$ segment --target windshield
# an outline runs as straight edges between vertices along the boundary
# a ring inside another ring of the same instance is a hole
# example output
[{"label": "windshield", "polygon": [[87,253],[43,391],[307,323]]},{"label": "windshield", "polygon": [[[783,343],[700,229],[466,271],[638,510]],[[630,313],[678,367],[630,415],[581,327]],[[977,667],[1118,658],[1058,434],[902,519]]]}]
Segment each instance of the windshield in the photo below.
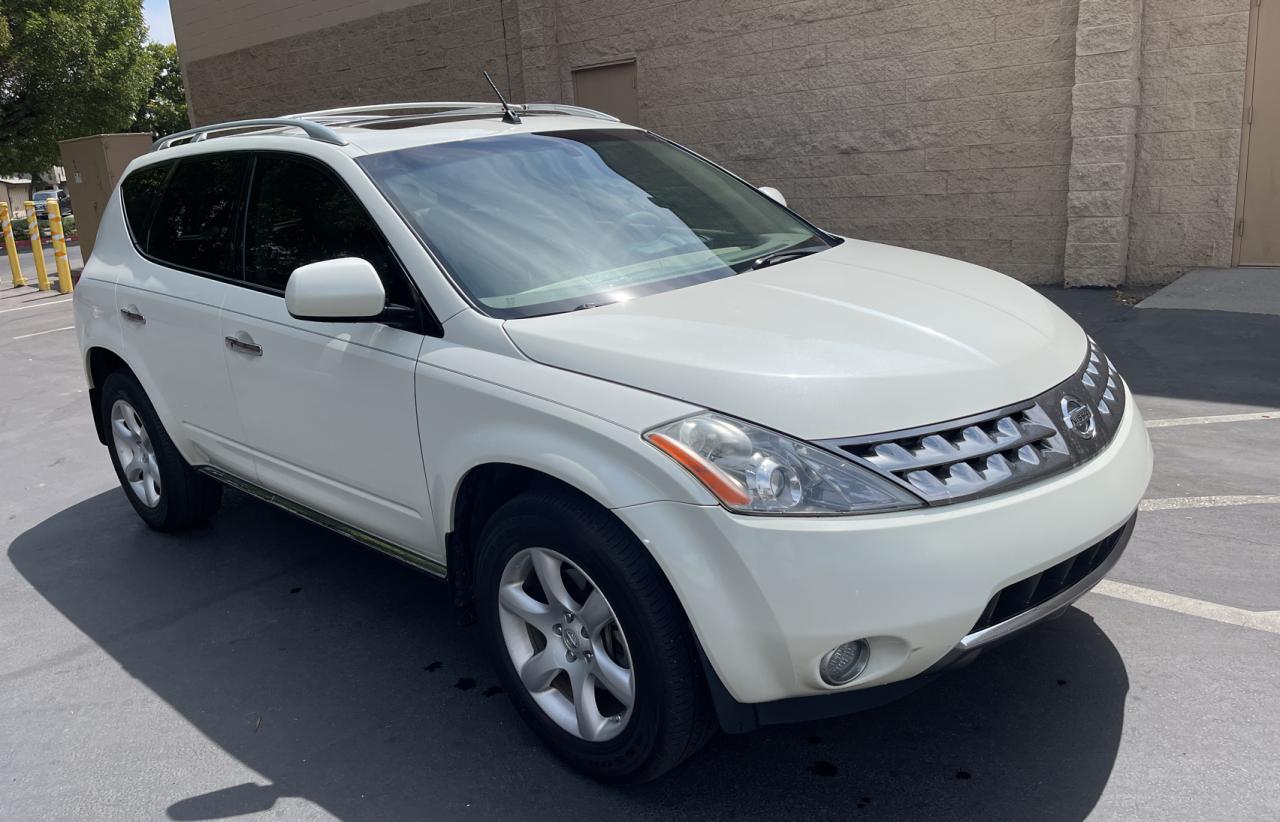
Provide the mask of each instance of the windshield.
[{"label": "windshield", "polygon": [[494,317],[517,318],[574,310],[730,276],[781,250],[823,249],[832,244],[814,228],[741,181],[676,146],[637,130],[577,130],[551,133],[525,133],[423,146],[363,157],[358,161],[476,305]]},{"label": "windshield", "polygon": [[58,192],[54,191],[38,191],[33,196],[33,201],[41,201],[58,197]]}]

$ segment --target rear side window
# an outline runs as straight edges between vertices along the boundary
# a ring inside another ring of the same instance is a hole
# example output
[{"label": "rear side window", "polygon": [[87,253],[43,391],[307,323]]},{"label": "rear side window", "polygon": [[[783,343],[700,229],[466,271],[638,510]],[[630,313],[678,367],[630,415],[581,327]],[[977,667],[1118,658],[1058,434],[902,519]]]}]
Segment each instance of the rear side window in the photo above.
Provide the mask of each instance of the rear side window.
[{"label": "rear side window", "polygon": [[146,251],[147,230],[152,213],[158,201],[164,183],[173,163],[162,163],[137,170],[128,176],[120,186],[126,219],[135,244]]},{"label": "rear side window", "polygon": [[239,279],[239,267],[234,255],[236,218],[245,175],[251,158],[246,153],[187,158],[179,161],[161,198],[154,216],[145,250],[159,261],[182,269]]},{"label": "rear side window", "polygon": [[245,260],[246,282],[282,292],[292,271],[301,265],[342,257],[359,257],[371,263],[382,279],[388,303],[409,306],[414,304],[412,293],[399,262],[369,214],[351,192],[332,172],[308,161],[281,155],[261,154],[258,159],[247,217]]}]

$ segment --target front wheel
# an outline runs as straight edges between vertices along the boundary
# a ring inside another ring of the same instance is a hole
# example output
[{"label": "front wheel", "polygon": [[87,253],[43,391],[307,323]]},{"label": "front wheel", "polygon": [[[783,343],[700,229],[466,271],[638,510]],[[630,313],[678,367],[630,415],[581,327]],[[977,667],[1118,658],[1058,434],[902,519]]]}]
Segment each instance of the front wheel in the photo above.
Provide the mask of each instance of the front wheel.
[{"label": "front wheel", "polygon": [[692,638],[676,598],[650,555],[617,518],[587,500],[556,490],[538,490],[525,493],[503,505],[484,528],[477,550],[477,582],[481,627],[503,684],[524,719],[553,751],[582,772],[602,780],[640,782],[656,778],[699,750],[715,727]]}]

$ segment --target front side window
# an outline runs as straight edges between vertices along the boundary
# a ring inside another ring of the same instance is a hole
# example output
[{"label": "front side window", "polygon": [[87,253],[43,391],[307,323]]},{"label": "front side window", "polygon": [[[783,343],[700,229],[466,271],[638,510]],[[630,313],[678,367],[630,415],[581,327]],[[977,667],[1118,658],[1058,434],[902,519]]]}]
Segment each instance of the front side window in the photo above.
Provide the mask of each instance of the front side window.
[{"label": "front side window", "polygon": [[792,249],[817,250],[831,245],[826,236],[746,184],[695,156],[642,131],[617,129],[514,134],[416,147],[363,157],[358,161],[400,213],[441,260],[462,290],[485,312],[498,317],[529,317],[620,300],[734,275],[765,256]]},{"label": "front side window", "polygon": [[413,295],[398,262],[376,225],[357,199],[332,173],[310,161],[281,155],[262,154],[258,158],[247,216],[245,260],[245,281],[272,290],[283,291],[293,270],[305,264],[342,257],[359,257],[371,263],[381,276],[389,304],[413,306]]},{"label": "front side window", "polygon": [[145,248],[148,254],[164,263],[187,270],[238,279],[239,267],[234,252],[236,219],[243,183],[251,158],[246,153],[184,158],[179,161],[157,207]]},{"label": "front side window", "polygon": [[161,163],[140,169],[130,174],[121,184],[121,195],[127,222],[135,243],[143,250],[147,250],[147,231],[152,213],[159,199],[162,188],[173,163]]}]

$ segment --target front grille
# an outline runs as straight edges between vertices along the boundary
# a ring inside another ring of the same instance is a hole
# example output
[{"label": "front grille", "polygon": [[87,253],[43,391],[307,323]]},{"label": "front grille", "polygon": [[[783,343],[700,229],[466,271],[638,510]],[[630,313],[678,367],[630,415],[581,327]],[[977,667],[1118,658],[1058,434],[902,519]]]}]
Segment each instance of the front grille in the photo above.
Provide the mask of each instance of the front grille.
[{"label": "front grille", "polygon": [[973,634],[1006,621],[1038,606],[1075,585],[1104,564],[1121,543],[1130,525],[1126,525],[1083,551],[1041,572],[1009,585],[994,595],[969,633]]},{"label": "front grille", "polygon": [[822,441],[820,445],[850,456],[914,491],[934,506],[997,493],[1058,474],[1095,456],[1110,442],[1123,415],[1125,394],[1112,364],[1090,338],[1085,361],[1071,378],[1030,400],[985,413],[925,427],[863,437]]}]

